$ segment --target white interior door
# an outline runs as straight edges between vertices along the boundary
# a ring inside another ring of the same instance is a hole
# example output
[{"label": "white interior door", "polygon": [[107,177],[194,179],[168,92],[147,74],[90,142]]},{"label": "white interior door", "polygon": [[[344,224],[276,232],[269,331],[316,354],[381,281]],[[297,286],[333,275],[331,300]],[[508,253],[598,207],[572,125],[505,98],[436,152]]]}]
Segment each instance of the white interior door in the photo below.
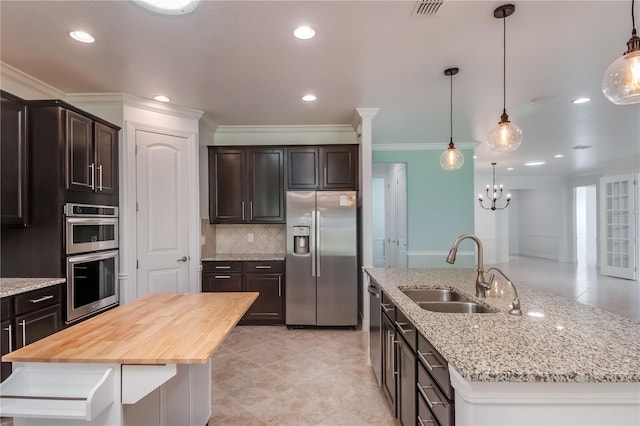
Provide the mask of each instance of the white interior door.
[{"label": "white interior door", "polygon": [[186,137],[137,129],[135,135],[137,154],[136,160],[137,218],[137,258],[138,262],[137,281],[139,297],[156,292],[189,292],[189,257],[188,253],[189,241],[188,214],[188,145]]},{"label": "white interior door", "polygon": [[601,253],[601,273],[605,275],[636,280],[636,243],[637,239],[636,230],[636,182],[632,173],[627,175],[607,176],[600,179],[601,213],[600,217],[601,229],[600,247]]},{"label": "white interior door", "polygon": [[397,250],[396,227],[396,180],[394,171],[392,169],[385,179],[386,188],[385,195],[385,268],[393,268],[397,267]]}]

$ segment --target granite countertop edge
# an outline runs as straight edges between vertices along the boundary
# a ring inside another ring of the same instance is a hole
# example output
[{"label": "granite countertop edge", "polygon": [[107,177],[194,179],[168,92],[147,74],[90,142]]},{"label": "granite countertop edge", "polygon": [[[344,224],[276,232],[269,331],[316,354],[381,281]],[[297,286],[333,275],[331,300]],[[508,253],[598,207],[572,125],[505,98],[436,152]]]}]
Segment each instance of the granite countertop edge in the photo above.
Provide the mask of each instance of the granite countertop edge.
[{"label": "granite countertop edge", "polygon": [[66,282],[66,278],[0,278],[0,297],[2,298],[22,294],[30,291],[48,287]]},{"label": "granite countertop edge", "polygon": [[[520,317],[508,314],[513,295],[511,288],[496,289],[485,299],[479,300],[474,297],[475,269],[424,269],[402,270],[366,268],[365,272],[380,286],[385,294],[414,324],[418,330],[462,377],[469,381],[480,382],[556,382],[575,383],[640,382],[640,322],[554,295],[524,286],[517,286],[524,315]],[[457,290],[475,301],[497,309],[498,313],[466,314],[438,313],[424,310],[400,290],[412,288],[445,288]],[[544,317],[540,318],[525,315],[530,311],[544,312]]]},{"label": "granite countertop edge", "polygon": [[254,261],[285,260],[287,254],[283,253],[217,253],[212,255],[201,258],[201,261]]}]

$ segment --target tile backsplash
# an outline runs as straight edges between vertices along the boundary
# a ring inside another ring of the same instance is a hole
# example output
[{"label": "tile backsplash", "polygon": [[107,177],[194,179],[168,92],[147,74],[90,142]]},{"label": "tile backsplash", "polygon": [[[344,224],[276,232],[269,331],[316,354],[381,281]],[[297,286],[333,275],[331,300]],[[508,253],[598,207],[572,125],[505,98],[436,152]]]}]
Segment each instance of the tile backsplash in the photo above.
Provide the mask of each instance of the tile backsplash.
[{"label": "tile backsplash", "polygon": [[[209,223],[207,219],[203,219],[201,224],[202,234],[205,238],[205,244],[200,251],[203,258],[211,256],[216,253],[285,253],[285,240],[286,226],[283,224],[221,224],[213,225]],[[253,233],[253,242],[249,242],[249,235]]]}]

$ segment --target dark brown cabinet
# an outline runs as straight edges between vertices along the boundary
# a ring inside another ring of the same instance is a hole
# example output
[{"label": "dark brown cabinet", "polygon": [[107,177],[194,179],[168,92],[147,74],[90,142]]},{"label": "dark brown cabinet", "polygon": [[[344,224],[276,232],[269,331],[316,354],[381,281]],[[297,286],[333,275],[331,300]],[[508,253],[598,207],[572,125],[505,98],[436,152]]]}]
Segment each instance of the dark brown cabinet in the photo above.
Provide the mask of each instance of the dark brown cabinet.
[{"label": "dark brown cabinet", "polygon": [[[59,284],[8,297],[2,298],[2,324],[1,328],[2,338],[1,342],[3,355],[55,333],[64,327],[62,305],[63,285]],[[2,381],[11,374],[11,363],[2,363]]]},{"label": "dark brown cabinet", "polygon": [[88,117],[67,109],[66,116],[66,148],[68,157],[67,174],[67,189],[75,191],[96,192],[108,194],[114,194],[117,187],[117,155],[118,145],[117,130],[95,121]]},{"label": "dark brown cabinet", "polygon": [[1,106],[0,121],[1,137],[0,141],[1,145],[0,159],[1,163],[1,187],[0,191],[1,197],[0,204],[2,225],[28,226],[27,206],[28,166],[27,107],[25,101],[4,91],[0,91],[1,95]]},{"label": "dark brown cabinet", "polygon": [[284,276],[284,266],[282,261],[204,261],[203,271],[202,292],[248,291],[255,291],[260,293],[258,297],[242,319],[240,324],[284,324],[284,293],[285,289]]},{"label": "dark brown cabinet", "polygon": [[395,307],[385,299],[383,295],[381,326],[382,342],[381,341],[382,359],[382,388],[391,405],[395,417],[397,417],[396,390],[396,377],[397,373],[396,348],[397,337],[394,324],[395,320]]},{"label": "dark brown cabinet", "polygon": [[358,145],[328,145],[316,147],[297,147],[287,148],[287,190],[357,190],[358,184]]},{"label": "dark brown cabinet", "polygon": [[284,207],[284,150],[279,148],[247,148],[209,147],[209,206],[211,223],[284,223],[285,218]]}]

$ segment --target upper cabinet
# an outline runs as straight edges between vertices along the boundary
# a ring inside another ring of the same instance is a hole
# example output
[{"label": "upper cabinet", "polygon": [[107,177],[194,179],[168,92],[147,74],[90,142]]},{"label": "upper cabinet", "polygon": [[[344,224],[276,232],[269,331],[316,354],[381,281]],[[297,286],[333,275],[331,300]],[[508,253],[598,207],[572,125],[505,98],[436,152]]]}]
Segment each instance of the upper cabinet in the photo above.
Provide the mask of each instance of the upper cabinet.
[{"label": "upper cabinet", "polygon": [[75,191],[96,192],[107,194],[115,194],[117,186],[117,157],[118,143],[117,130],[78,113],[68,110],[66,116],[66,148],[68,157],[67,178],[67,189]]},{"label": "upper cabinet", "polygon": [[317,147],[297,147],[287,148],[287,190],[357,190],[358,182],[358,145],[329,145]]},{"label": "upper cabinet", "polygon": [[284,150],[280,148],[267,148],[245,147],[234,148],[224,147],[209,147],[209,195],[210,223],[284,223],[285,218],[284,209]]},{"label": "upper cabinet", "polygon": [[27,109],[25,101],[9,93],[1,91],[1,111],[0,118],[1,140],[1,151],[0,155],[1,165],[1,184],[0,195],[1,221],[2,225],[27,226],[27,186],[28,182],[27,167],[28,144],[27,131]]}]

